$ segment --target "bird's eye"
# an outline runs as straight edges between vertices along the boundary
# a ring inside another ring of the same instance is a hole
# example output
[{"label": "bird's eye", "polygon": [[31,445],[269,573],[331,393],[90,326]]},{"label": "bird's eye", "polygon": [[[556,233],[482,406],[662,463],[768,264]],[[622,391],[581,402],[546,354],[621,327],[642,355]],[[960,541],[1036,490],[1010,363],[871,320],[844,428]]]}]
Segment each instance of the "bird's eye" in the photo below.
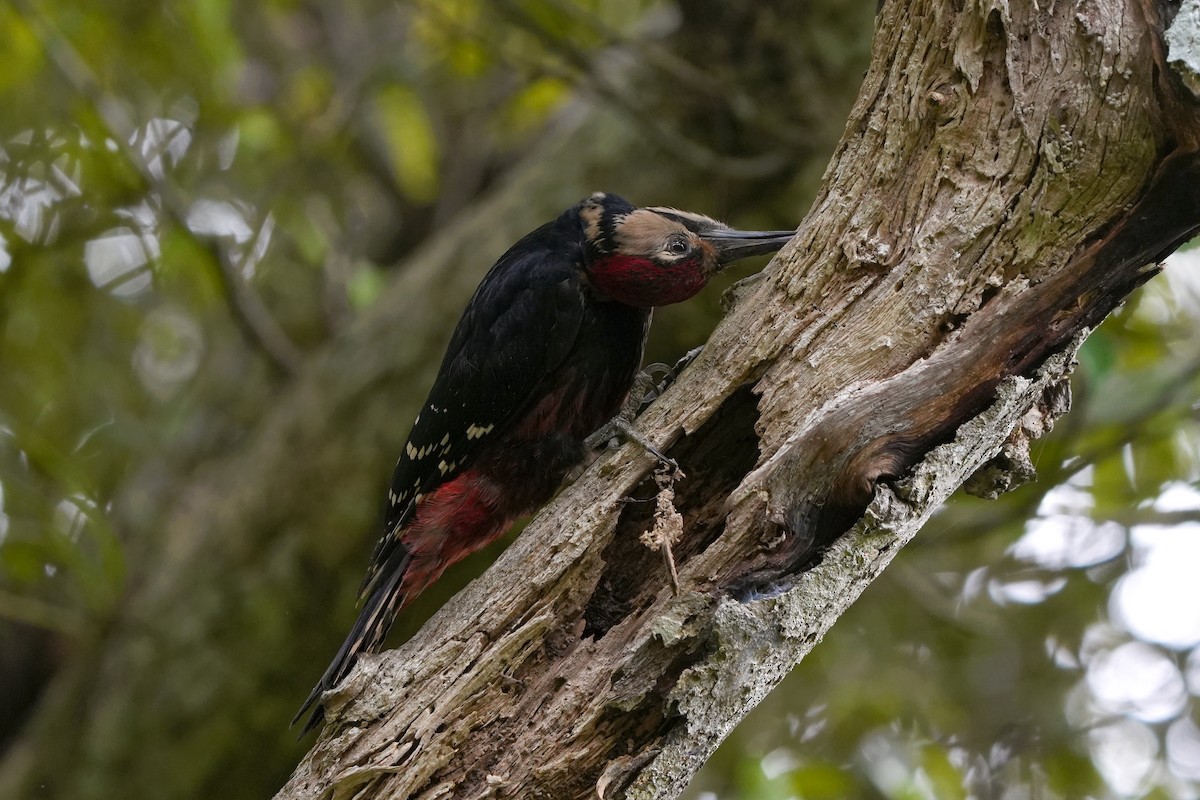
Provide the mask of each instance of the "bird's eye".
[{"label": "bird's eye", "polygon": [[676,256],[685,254],[690,248],[689,243],[684,239],[680,237],[670,239],[666,246],[666,252]]}]

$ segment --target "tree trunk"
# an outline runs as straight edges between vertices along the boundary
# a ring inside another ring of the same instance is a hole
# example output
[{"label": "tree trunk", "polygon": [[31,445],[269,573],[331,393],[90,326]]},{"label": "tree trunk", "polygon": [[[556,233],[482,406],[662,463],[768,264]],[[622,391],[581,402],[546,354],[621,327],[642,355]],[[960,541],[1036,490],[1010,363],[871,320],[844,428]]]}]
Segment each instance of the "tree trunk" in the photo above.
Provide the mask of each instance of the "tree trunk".
[{"label": "tree trunk", "polygon": [[[1029,473],[1021,449],[1065,409],[1064,379],[1081,338],[1155,270],[1146,269],[1200,229],[1200,113],[1164,55],[1163,33],[1177,6],[1148,0],[1097,0],[1087,3],[887,1],[878,17],[873,62],[812,211],[762,280],[744,289],[699,358],[643,417],[640,429],[677,460],[688,475],[656,504],[651,458],[633,447],[606,456],[540,514],[490,571],[453,599],[404,648],[367,659],[328,701],[330,724],[278,797],[671,797],[679,792],[729,729],[793,667],[944,499],[972,476],[975,490],[992,493]],[[640,540],[656,520],[669,529],[672,509],[683,517],[674,551],[682,591],[674,592],[663,560]],[[833,542],[815,567],[808,554]]]}]

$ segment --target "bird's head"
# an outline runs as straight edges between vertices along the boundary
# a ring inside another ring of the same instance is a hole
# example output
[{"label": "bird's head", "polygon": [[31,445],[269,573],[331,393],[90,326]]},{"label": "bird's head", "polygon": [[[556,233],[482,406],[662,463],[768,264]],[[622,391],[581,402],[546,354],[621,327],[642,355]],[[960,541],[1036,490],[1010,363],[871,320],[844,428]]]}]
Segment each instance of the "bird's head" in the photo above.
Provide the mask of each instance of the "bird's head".
[{"label": "bird's head", "polygon": [[603,295],[626,304],[642,307],[661,306],[683,301],[697,294],[714,275],[736,259],[775,252],[794,235],[794,231],[746,232],[732,229],[720,222],[702,215],[661,207],[637,208],[614,194],[596,193],[579,205],[579,212],[587,254],[585,269],[592,286]]}]

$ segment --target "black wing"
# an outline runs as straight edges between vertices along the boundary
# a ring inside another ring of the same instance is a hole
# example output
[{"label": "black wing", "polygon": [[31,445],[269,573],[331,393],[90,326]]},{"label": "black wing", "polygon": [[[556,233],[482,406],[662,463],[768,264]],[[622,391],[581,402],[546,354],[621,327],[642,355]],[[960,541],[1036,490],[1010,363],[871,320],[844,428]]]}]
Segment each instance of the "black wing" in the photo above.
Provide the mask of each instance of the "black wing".
[{"label": "black wing", "polygon": [[559,252],[525,245],[537,237],[541,230],[521,241],[494,265],[473,295],[452,337],[434,385],[414,424],[394,472],[385,515],[385,531],[376,548],[359,596],[368,597],[399,546],[404,524],[411,518],[417,499],[465,470],[483,446],[497,438],[536,401],[535,393],[542,380],[564,363],[576,340],[584,310],[583,289],[578,272],[579,245],[558,248]]}]

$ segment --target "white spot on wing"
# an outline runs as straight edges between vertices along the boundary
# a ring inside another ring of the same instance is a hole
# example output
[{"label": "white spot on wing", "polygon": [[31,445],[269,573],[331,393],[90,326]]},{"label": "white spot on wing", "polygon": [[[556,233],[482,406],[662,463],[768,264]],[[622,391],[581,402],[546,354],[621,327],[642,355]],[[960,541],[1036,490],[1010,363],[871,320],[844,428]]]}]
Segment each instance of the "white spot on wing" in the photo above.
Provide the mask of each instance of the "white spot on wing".
[{"label": "white spot on wing", "polygon": [[468,439],[473,439],[480,438],[491,432],[494,428],[494,423],[486,426],[481,426],[473,424],[467,429],[467,435]]}]

